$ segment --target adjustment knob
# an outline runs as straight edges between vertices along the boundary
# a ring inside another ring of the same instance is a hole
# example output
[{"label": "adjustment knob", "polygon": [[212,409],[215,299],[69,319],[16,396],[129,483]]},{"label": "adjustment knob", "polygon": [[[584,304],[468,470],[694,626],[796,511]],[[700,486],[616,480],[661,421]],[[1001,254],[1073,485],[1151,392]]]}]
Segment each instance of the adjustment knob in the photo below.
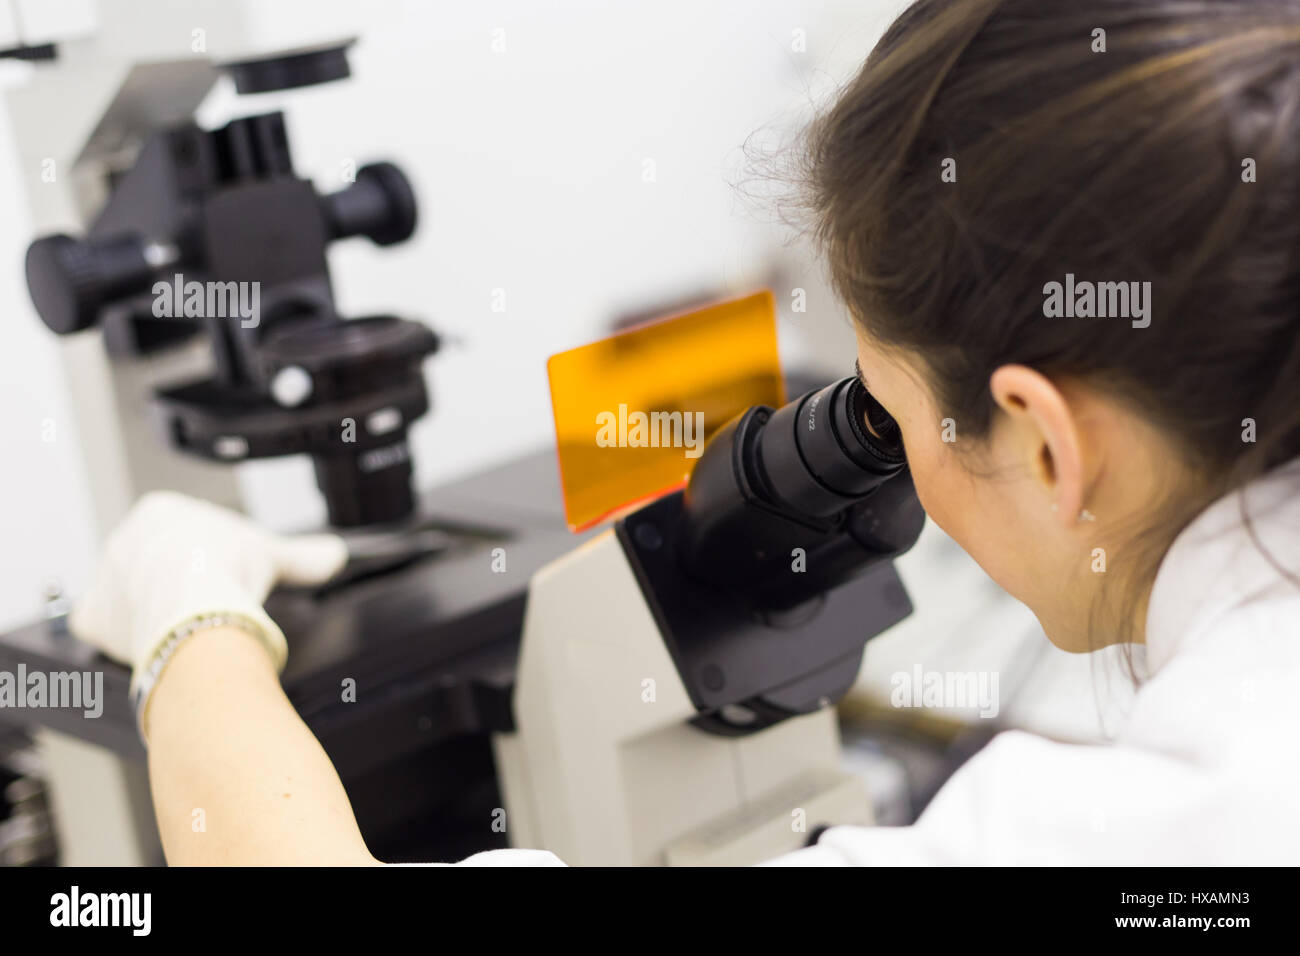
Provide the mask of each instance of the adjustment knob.
[{"label": "adjustment knob", "polygon": [[348,187],[323,198],[323,206],[332,240],[362,235],[384,247],[401,242],[413,235],[417,220],[417,205],[414,193],[406,176],[393,163],[381,162],[365,166],[358,170],[356,181]]},{"label": "adjustment knob", "polygon": [[70,334],[92,326],[104,306],[126,295],[142,290],[154,273],[145,242],[130,234],[95,240],[79,240],[60,233],[35,240],[29,247],[26,256],[26,277],[30,297],[39,315],[49,328],[59,334]]}]

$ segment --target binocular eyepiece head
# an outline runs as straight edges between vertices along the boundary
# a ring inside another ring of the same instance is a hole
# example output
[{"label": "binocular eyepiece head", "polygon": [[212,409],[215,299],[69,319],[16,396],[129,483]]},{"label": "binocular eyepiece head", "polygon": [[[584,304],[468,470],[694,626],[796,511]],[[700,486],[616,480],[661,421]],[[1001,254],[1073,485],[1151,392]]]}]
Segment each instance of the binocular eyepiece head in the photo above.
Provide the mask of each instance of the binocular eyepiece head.
[{"label": "binocular eyepiece head", "polygon": [[[896,556],[912,546],[925,518],[907,472],[899,426],[856,377],[851,376],[807,394],[777,410],[764,406],[753,407],[715,433],[694,469],[683,499],[683,526],[679,540],[684,567],[697,579],[741,593],[754,603],[770,607],[791,606],[834,587],[875,561]],[[792,556],[802,554],[807,568],[797,575],[791,571]]]}]

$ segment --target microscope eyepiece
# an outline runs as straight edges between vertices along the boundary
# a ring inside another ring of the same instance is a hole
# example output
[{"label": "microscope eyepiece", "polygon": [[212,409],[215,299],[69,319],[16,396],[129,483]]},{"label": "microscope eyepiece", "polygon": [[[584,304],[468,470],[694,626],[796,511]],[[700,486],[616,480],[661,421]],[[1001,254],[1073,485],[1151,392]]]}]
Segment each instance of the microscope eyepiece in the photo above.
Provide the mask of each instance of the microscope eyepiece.
[{"label": "microscope eyepiece", "polygon": [[749,409],[713,434],[693,471],[683,498],[679,552],[686,570],[697,579],[741,593],[757,607],[791,607],[836,586],[875,561],[896,556],[915,542],[925,518],[909,478],[899,427],[856,377],[851,376],[809,393],[775,411],[762,406]]},{"label": "microscope eyepiece", "polygon": [[772,415],[759,441],[759,466],[771,494],[801,514],[821,518],[833,515],[872,491],[884,480],[899,472],[906,464],[900,434],[895,422],[856,377],[848,377],[787,405]]}]

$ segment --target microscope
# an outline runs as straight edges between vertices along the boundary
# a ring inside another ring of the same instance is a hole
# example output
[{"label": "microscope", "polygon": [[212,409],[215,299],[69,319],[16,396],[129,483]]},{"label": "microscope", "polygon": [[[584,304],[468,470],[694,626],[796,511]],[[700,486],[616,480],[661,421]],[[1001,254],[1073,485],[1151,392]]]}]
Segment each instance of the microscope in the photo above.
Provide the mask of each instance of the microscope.
[{"label": "microscope", "polygon": [[[323,196],[295,174],[282,112],[240,118],[212,131],[189,121],[149,131],[132,165],[114,175],[111,193],[82,238],[59,233],[34,240],[26,255],[26,277],[33,305],[50,330],[65,336],[99,325],[110,354],[141,356],[168,349],[192,337],[204,337],[212,353],[210,374],[154,390],[160,433],[185,454],[224,463],[295,454],[310,455],[332,525],[347,527],[399,521],[414,510],[407,430],[430,407],[420,362],[438,348],[437,336],[422,323],[385,314],[346,319],[336,312],[326,257],[328,243],[359,235],[386,247],[411,237],[418,219],[414,193],[400,168],[386,161],[362,166],[347,188]],[[225,65],[241,94],[307,85],[347,76],[346,43]]]},{"label": "microscope", "polygon": [[775,410],[757,405],[712,435],[683,490],[661,497],[537,572],[530,583],[514,696],[515,730],[493,736],[513,845],[545,848],[576,865],[748,865],[797,849],[821,826],[871,823],[870,802],[861,780],[842,769],[834,707],[857,678],[866,641],[910,614],[911,605],[891,562],[917,540],[925,519],[906,468],[898,427],[856,378],[846,378]]},{"label": "microscope", "polygon": [[[285,115],[262,107],[220,124],[201,125],[196,115],[220,83],[227,83],[238,98],[317,88],[349,77],[355,11],[338,8],[279,26],[250,0],[198,7],[164,0],[0,0],[0,61],[14,68],[3,101],[13,127],[20,179],[38,235],[26,251],[26,285],[38,316],[55,334],[88,483],[94,529],[102,538],[146,491],[167,487],[241,511],[244,503],[234,464],[295,454],[310,457],[330,525],[351,535],[349,569],[328,593],[276,594],[272,611],[295,645],[285,689],[336,760],[369,839],[385,854],[440,842],[412,823],[424,818],[457,819],[446,779],[490,806],[496,802],[488,743],[462,739],[497,708],[498,663],[516,642],[520,587],[511,580],[479,581],[490,545],[519,532],[520,568],[560,552],[564,533],[467,501],[464,489],[452,489],[435,504],[447,533],[413,490],[408,428],[431,406],[422,367],[440,341],[422,322],[390,315],[343,316],[337,306],[326,254],[331,244],[358,236],[386,249],[412,236],[418,219],[414,190],[393,162],[365,163],[322,191],[295,172]],[[137,864],[160,861],[139,745],[124,731],[125,672],[69,638],[60,614],[0,637],[0,665],[57,671],[92,667],[105,673],[107,712],[98,722],[50,711],[27,725],[38,740],[52,791],[64,863]],[[398,807],[369,781],[384,774],[413,776],[416,763],[441,771],[408,782],[409,802]],[[346,677],[360,685],[360,706],[340,707],[338,687]],[[432,582],[423,558],[452,551]],[[444,636],[467,631],[471,620],[479,627],[473,644]]]}]

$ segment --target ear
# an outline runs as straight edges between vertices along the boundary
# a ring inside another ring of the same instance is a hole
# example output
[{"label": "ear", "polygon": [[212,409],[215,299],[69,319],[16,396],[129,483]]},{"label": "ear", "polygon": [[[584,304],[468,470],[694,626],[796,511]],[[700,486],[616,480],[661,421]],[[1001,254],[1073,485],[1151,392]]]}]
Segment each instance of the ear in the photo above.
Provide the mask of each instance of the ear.
[{"label": "ear", "polygon": [[1073,411],[1059,389],[1047,378],[1033,369],[1020,365],[1006,365],[998,368],[990,377],[990,389],[995,402],[1008,415],[1021,436],[1020,442],[1029,472],[1047,493],[1049,501],[1055,504],[1058,518],[1064,525],[1074,526],[1083,506],[1085,480],[1079,431]]}]

